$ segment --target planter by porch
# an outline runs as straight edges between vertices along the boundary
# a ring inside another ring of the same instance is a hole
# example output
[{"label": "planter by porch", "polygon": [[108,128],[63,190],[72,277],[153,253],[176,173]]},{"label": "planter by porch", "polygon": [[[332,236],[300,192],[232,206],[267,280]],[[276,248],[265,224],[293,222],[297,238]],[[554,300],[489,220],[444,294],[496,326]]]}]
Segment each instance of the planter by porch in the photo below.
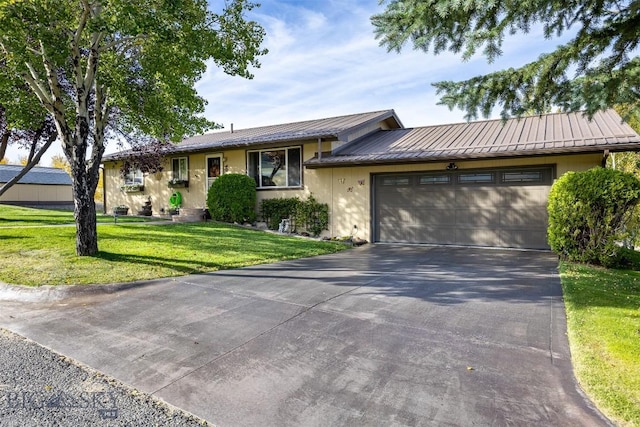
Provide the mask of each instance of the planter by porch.
[{"label": "planter by porch", "polygon": [[124,185],[120,187],[122,191],[129,193],[136,192],[140,192],[144,191],[144,185],[138,184],[135,184],[131,185]]},{"label": "planter by porch", "polygon": [[170,180],[168,183],[168,187],[171,188],[188,188],[189,186],[189,181],[187,180]]}]

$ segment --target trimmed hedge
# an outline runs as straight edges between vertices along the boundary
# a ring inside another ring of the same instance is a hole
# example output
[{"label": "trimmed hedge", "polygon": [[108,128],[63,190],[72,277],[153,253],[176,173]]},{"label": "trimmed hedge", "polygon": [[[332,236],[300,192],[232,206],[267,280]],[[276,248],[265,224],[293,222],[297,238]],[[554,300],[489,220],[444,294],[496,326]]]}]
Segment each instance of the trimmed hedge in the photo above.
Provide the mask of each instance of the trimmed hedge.
[{"label": "trimmed hedge", "polygon": [[324,230],[328,230],[329,218],[329,209],[327,204],[319,203],[311,194],[307,200],[301,200],[297,198],[282,198],[266,199],[261,202],[261,214],[269,229],[277,230],[281,221],[288,218],[292,220],[292,231],[298,231],[298,228],[303,229],[316,237]]},{"label": "trimmed hedge", "polygon": [[297,198],[275,198],[271,199],[262,200],[260,209],[262,218],[267,224],[267,227],[272,230],[277,230],[281,221],[288,218],[295,219],[295,216],[298,206],[302,202]]},{"label": "trimmed hedge", "polygon": [[633,209],[640,199],[640,181],[631,174],[615,170],[597,167],[583,172],[567,172],[553,184],[549,197],[548,210],[549,215],[548,242],[552,250],[566,260],[613,267],[621,265],[623,261],[621,243],[625,237],[625,226],[631,215]]},{"label": "trimmed hedge", "polygon": [[225,222],[235,222],[239,223],[248,222],[254,222],[256,218],[255,205],[256,207],[256,185],[255,180],[248,176],[243,174],[223,174],[214,181],[208,191],[207,196],[207,205],[210,214],[213,220]]}]

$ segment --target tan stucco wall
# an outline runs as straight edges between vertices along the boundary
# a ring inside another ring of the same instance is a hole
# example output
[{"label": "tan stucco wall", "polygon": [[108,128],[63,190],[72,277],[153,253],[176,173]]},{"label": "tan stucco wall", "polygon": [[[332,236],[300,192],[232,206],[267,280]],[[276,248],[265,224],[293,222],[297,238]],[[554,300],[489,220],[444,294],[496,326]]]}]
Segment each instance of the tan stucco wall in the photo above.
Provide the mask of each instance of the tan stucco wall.
[{"label": "tan stucco wall", "polygon": [[42,203],[73,203],[72,189],[71,185],[49,185],[27,184],[15,184],[0,197],[0,202],[19,202]]},{"label": "tan stucco wall", "polygon": [[[416,164],[359,166],[335,168],[305,169],[303,173],[303,189],[258,190],[258,208],[261,201],[267,198],[288,197],[297,197],[306,198],[311,192],[318,201],[330,205],[330,229],[324,234],[331,236],[345,236],[353,234],[367,240],[371,240],[371,175],[379,173],[431,171],[444,170],[449,162]],[[129,206],[131,213],[135,213],[151,195],[154,215],[158,215],[161,208],[169,209],[169,198],[174,190],[167,187],[167,183],[171,176],[171,161],[167,160],[164,172],[146,175],[144,192],[136,193],[125,193],[120,190],[123,180],[120,175],[120,163],[105,163],[105,173],[107,212],[111,212],[114,206],[122,204]],[[189,188],[176,189],[182,193],[183,207],[192,208],[204,208],[206,204],[206,157],[210,155],[223,155],[223,173],[246,173],[246,149],[238,149],[219,152],[201,153],[189,155]],[[536,165],[555,165],[557,177],[571,170],[575,171],[584,170],[601,164],[602,154],[576,155],[471,161],[456,161],[459,170],[468,169]],[[314,156],[318,149],[318,143],[304,143],[303,148],[303,160],[308,160]],[[285,146],[295,146],[301,144],[291,143]]]},{"label": "tan stucco wall", "polygon": [[[182,206],[186,208],[206,208],[206,193],[207,189],[206,168],[206,157],[211,156],[222,156],[222,173],[246,173],[246,150],[242,149],[215,151],[188,155],[189,161],[189,188],[181,188],[173,189],[168,187],[167,183],[172,178],[171,159],[181,157],[188,157],[184,155],[177,155],[169,158],[164,162],[164,171],[154,174],[145,174],[144,179],[144,192],[126,193],[119,189],[124,182],[120,174],[121,162],[106,162],[104,166],[106,193],[106,212],[111,213],[114,206],[123,205],[128,206],[133,214],[140,209],[149,196],[152,197],[153,215],[160,215],[162,207],[166,211],[169,207],[169,199],[174,191],[179,191],[182,196]],[[266,198],[303,196],[309,192],[302,189],[282,189],[278,190],[258,190],[258,207],[261,200]],[[303,146],[303,161],[315,156],[318,147],[317,143],[290,143],[285,146]],[[307,175],[303,171],[303,183]]]}]

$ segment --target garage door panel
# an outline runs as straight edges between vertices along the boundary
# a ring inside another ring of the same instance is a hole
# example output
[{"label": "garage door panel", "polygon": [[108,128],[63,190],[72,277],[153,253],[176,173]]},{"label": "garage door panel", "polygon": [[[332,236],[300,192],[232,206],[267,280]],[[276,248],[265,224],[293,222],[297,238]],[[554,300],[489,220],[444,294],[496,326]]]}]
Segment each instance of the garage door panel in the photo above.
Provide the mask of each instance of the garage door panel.
[{"label": "garage door panel", "polygon": [[504,201],[503,205],[507,207],[519,207],[542,206],[546,206],[550,187],[546,186],[521,186],[517,187],[504,188]]},{"label": "garage door panel", "polygon": [[472,227],[497,227],[500,225],[499,208],[494,208],[487,207],[485,208],[478,208],[456,209],[455,214],[455,222],[459,225],[463,224]]},{"label": "garage door panel", "polygon": [[502,195],[498,188],[485,186],[471,186],[467,187],[463,187],[456,189],[456,207],[492,207],[501,205],[503,196]]},{"label": "garage door panel", "polygon": [[[553,173],[552,168],[532,168],[477,171],[448,172],[449,179],[443,182],[442,174],[435,173],[431,175],[424,173],[377,176],[374,181],[375,224],[376,240],[384,242],[428,243],[528,248],[548,248],[546,240],[547,214],[546,205]],[[485,176],[492,176],[491,184],[478,180]],[[382,182],[396,182],[400,185],[378,185]],[[532,177],[546,177],[535,182]]]},{"label": "garage door panel", "polygon": [[417,239],[412,241],[412,243],[419,241],[423,243],[438,244],[455,244],[455,227],[431,226],[423,226],[416,229],[413,237]]},{"label": "garage door panel", "polygon": [[451,207],[455,201],[455,191],[452,189],[443,189],[423,191],[423,187],[419,187],[415,189],[415,194],[424,194],[425,198],[419,200],[423,202],[419,206],[428,206],[438,208],[442,208]]},{"label": "garage door panel", "polygon": [[399,206],[395,207],[386,207],[379,209],[378,214],[381,222],[386,223],[401,221],[411,221],[411,216],[410,212],[415,209],[410,206]]},{"label": "garage door panel", "polygon": [[502,209],[499,217],[501,222],[497,225],[503,228],[511,228],[515,227],[524,228],[541,228],[546,229],[547,217],[548,216],[546,207],[534,206],[527,206],[522,208]]},{"label": "garage door panel", "polygon": [[485,228],[457,228],[455,236],[456,238],[456,244],[462,245],[479,246],[501,246],[501,238],[498,230],[496,230]]},{"label": "garage door panel", "polygon": [[416,225],[427,226],[448,226],[453,227],[456,225],[455,210],[451,207],[444,209],[437,208],[435,209],[426,209],[416,210],[415,221]]},{"label": "garage door panel", "polygon": [[404,189],[398,189],[395,191],[390,191],[380,194],[387,202],[385,202],[391,206],[413,205],[415,199],[415,195],[411,190],[402,188]]},{"label": "garage door panel", "polygon": [[540,229],[536,230],[528,229],[513,229],[511,230],[500,230],[500,237],[502,244],[501,246],[508,247],[524,247],[534,249],[548,249],[548,245],[546,235],[546,229]]},{"label": "garage door panel", "polygon": [[386,227],[380,231],[379,242],[409,243],[414,243],[418,242],[422,243],[455,244],[455,228],[450,228],[423,226],[405,226],[401,227]]}]

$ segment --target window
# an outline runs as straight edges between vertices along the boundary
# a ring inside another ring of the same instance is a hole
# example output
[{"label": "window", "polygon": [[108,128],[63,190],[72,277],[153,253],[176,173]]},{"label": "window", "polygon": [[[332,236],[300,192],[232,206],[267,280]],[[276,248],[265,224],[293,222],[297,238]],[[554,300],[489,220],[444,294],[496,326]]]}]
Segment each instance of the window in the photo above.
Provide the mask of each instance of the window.
[{"label": "window", "polygon": [[503,172],[503,182],[507,183],[520,182],[527,182],[532,183],[543,182],[543,175],[542,171],[517,171],[513,172]]},{"label": "window", "polygon": [[462,184],[475,184],[494,183],[494,172],[487,172],[485,173],[460,173],[458,177],[458,182]]},{"label": "window", "polygon": [[383,177],[382,181],[382,185],[385,186],[406,186],[410,185],[410,178],[408,177]]},{"label": "window", "polygon": [[419,179],[419,185],[441,184],[446,184],[450,183],[450,179],[451,179],[450,175],[424,175],[426,176],[421,176]]},{"label": "window", "polygon": [[301,147],[291,147],[281,149],[271,150],[251,151],[247,153],[247,174],[255,179],[258,188],[285,187],[301,187],[302,168]]},{"label": "window", "polygon": [[143,174],[141,170],[137,169],[130,169],[128,173],[125,175],[124,180],[124,184],[127,185],[142,185],[143,183]]},{"label": "window", "polygon": [[172,159],[172,179],[175,181],[188,181],[188,157],[182,158],[176,158]]}]

